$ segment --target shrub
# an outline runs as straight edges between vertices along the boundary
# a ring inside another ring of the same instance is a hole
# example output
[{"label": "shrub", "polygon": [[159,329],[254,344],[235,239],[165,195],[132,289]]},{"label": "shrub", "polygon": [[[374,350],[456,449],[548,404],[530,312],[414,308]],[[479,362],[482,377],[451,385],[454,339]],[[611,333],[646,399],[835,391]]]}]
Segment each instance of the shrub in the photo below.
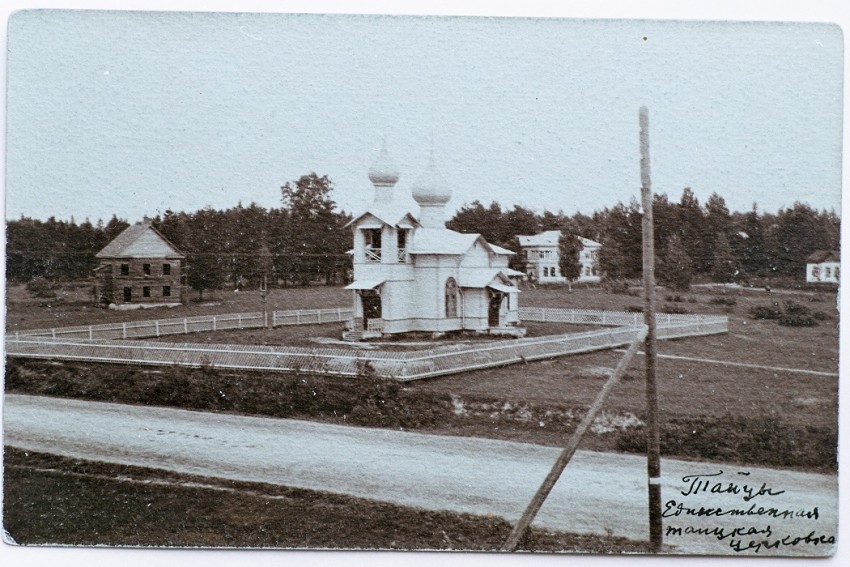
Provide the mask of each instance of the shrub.
[{"label": "shrub", "polygon": [[792,300],[788,300],[784,302],[784,311],[786,315],[793,316],[807,316],[811,314],[811,310],[807,307],[803,305]]},{"label": "shrub", "polygon": [[757,320],[778,320],[782,315],[782,311],[778,308],[778,304],[774,303],[773,306],[766,306],[762,305],[754,306],[748,310],[750,318]]},{"label": "shrub", "polygon": [[639,306],[631,305],[626,308],[626,312],[633,313],[643,313],[643,307]]},{"label": "shrub", "polygon": [[812,317],[816,320],[820,321],[831,320],[833,319],[833,317],[827,313],[826,313],[822,311],[817,311],[812,313]]},{"label": "shrub", "polygon": [[665,304],[660,310],[661,313],[672,314],[690,314],[692,312],[683,307],[678,305]]},{"label": "shrub", "polygon": [[814,327],[818,325],[817,321],[812,316],[806,315],[785,315],[778,318],[778,323],[783,326],[796,327]]},{"label": "shrub", "polygon": [[27,290],[34,298],[51,299],[56,297],[53,284],[45,278],[38,276],[29,281],[26,285]]},{"label": "shrub", "polygon": [[709,304],[718,305],[733,306],[737,304],[736,299],[723,296],[718,296],[710,298]]}]

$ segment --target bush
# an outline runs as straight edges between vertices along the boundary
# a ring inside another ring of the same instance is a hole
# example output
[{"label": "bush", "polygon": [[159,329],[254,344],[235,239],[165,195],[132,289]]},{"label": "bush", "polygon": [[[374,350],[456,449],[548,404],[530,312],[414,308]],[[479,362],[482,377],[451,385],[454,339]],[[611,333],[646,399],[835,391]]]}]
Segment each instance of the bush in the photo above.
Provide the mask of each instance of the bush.
[{"label": "bush", "polygon": [[793,316],[807,316],[811,314],[811,310],[807,307],[792,300],[788,300],[784,302],[784,311],[786,315]]},{"label": "bush", "polygon": [[683,307],[678,305],[665,304],[660,310],[661,313],[672,314],[691,314],[691,312]]},{"label": "bush", "polygon": [[643,313],[643,308],[644,307],[631,305],[626,308],[626,312],[633,313]]},{"label": "bush", "polygon": [[819,321],[832,320],[833,318],[832,316],[822,311],[817,311],[812,313],[812,316],[814,319]]},{"label": "bush", "polygon": [[718,296],[716,297],[712,297],[709,302],[710,304],[717,305],[733,306],[737,304],[737,300],[736,299],[723,296]]},{"label": "bush", "polygon": [[683,302],[683,298],[679,295],[667,295],[666,297],[665,295],[665,300],[669,302]]},{"label": "bush", "polygon": [[773,306],[767,306],[761,305],[750,308],[748,312],[751,319],[758,320],[778,320],[782,315],[782,311],[778,308],[778,304],[774,304]]},{"label": "bush", "polygon": [[784,315],[778,319],[778,323],[783,326],[796,327],[814,327],[818,325],[817,321],[812,316],[804,315]]},{"label": "bush", "polygon": [[57,298],[54,290],[54,286],[51,282],[44,278],[39,276],[29,281],[26,285],[27,290],[34,298],[49,299]]}]

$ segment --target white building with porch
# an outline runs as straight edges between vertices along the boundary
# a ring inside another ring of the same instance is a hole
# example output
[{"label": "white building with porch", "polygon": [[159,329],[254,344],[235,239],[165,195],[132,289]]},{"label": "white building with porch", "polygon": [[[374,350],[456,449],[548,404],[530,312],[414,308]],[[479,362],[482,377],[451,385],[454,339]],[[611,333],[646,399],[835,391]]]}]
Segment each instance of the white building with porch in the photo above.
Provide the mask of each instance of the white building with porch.
[{"label": "white building with porch", "polygon": [[488,243],[480,234],[465,234],[446,229],[444,222],[444,209],[452,193],[440,177],[432,159],[422,179],[413,185],[412,196],[419,206],[419,216],[413,214],[396,187],[399,175],[384,145],[376,162],[368,173],[374,188],[374,199],[371,205],[349,223],[354,235],[353,260],[354,282],[346,288],[352,290],[354,317],[343,337],[350,340],[417,331],[437,333],[466,330],[496,334],[523,335],[525,330],[518,326],[518,287],[508,276],[508,259],[513,252]]},{"label": "white building with porch", "polygon": [[[543,284],[554,284],[566,283],[567,279],[561,272],[560,263],[559,240],[562,232],[556,230],[551,230],[532,235],[517,235],[518,240],[527,275],[530,280]],[[598,254],[601,244],[588,238],[578,237],[581,247],[578,258],[580,267],[578,282],[598,282],[600,278],[598,267]]]}]

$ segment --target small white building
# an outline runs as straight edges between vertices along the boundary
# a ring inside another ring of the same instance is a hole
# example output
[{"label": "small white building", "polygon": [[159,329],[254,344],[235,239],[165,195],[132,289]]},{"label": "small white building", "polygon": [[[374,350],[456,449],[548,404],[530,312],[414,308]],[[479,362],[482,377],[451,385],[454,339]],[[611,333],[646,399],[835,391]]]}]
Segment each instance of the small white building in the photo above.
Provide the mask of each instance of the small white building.
[{"label": "small white building", "polygon": [[836,251],[830,251],[820,250],[814,252],[807,257],[806,276],[806,283],[826,282],[831,283],[839,283],[840,279],[840,254]]},{"label": "small white building", "polygon": [[[566,278],[561,273],[560,267],[559,240],[562,232],[556,230],[552,230],[533,235],[521,235],[517,236],[525,264],[526,273],[531,280],[542,284],[551,283],[566,283]],[[601,244],[587,238],[579,237],[582,247],[579,254],[580,274],[577,281],[584,282],[595,282],[600,280],[598,265],[598,254]]]},{"label": "small white building", "polygon": [[579,254],[580,272],[578,279],[579,282],[596,282],[600,281],[599,261],[598,254],[601,247],[601,243],[595,241],[584,237],[578,237],[582,247]]},{"label": "small white building", "polygon": [[513,252],[488,243],[480,234],[465,234],[446,229],[444,222],[444,207],[451,197],[451,191],[437,173],[433,158],[422,179],[413,185],[412,196],[419,206],[418,217],[405,204],[406,196],[397,194],[398,171],[392,163],[384,145],[377,161],[369,171],[369,177],[374,187],[374,201],[348,224],[354,232],[353,261],[354,282],[345,289],[352,289],[354,318],[343,337],[354,340],[415,331],[442,333],[450,331],[467,330],[497,334],[523,335],[525,330],[518,326],[518,287],[508,276],[508,259]]}]

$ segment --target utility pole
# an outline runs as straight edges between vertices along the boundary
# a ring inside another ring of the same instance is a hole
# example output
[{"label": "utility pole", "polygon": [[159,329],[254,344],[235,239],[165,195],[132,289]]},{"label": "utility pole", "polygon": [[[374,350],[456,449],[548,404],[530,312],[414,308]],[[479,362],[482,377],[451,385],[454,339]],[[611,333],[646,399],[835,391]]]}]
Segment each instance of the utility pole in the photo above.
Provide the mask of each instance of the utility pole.
[{"label": "utility pole", "polygon": [[648,109],[642,106],[639,111],[640,142],[641,191],[643,214],[642,224],[643,256],[643,282],[645,294],[645,303],[644,314],[647,333],[645,340],[647,435],[647,459],[649,510],[650,543],[652,552],[659,552],[663,542],[661,503],[660,435],[659,430],[657,385],[656,380],[656,324],[655,301],[655,279],[654,270],[655,264],[652,191],[650,176],[649,131]]},{"label": "utility pole", "polygon": [[260,287],[260,291],[263,307],[263,327],[267,328],[269,326],[268,309],[268,273],[272,260],[272,256],[266,243],[265,233],[263,232],[260,238],[262,242],[259,253],[261,266],[263,273]]}]

